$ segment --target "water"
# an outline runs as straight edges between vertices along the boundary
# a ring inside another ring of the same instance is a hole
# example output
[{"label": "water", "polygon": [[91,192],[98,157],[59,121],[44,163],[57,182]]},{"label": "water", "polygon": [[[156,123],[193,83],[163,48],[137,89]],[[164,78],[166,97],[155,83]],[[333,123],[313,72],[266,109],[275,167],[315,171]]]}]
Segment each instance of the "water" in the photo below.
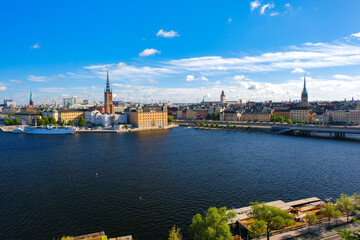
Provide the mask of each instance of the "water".
[{"label": "water", "polygon": [[188,231],[192,216],[205,210],[211,206],[244,207],[252,201],[294,200],[316,196],[321,198],[338,197],[341,193],[350,194],[360,191],[359,179],[360,173],[360,146],[358,142],[340,141],[242,132],[212,131],[177,128],[169,130],[150,132],[115,134],[77,134],[65,136],[35,136],[0,133],[0,238],[13,239],[51,239],[65,235],[78,235],[100,231],[105,231],[108,236],[115,237],[131,234],[140,240],[167,239],[169,229],[175,224],[181,228],[185,238],[189,240]]}]

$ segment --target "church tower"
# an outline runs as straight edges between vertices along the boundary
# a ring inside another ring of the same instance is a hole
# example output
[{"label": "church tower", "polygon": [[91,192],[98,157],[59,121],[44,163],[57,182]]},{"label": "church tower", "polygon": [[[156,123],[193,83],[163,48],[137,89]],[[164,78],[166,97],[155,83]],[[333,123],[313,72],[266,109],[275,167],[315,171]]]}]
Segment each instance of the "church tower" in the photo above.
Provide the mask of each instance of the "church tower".
[{"label": "church tower", "polygon": [[308,106],[308,94],[306,88],[306,80],[304,75],[304,85],[303,90],[301,96],[301,101],[300,106]]},{"label": "church tower", "polygon": [[110,88],[109,77],[108,70],[107,73],[107,77],[106,90],[104,91],[105,103],[105,113],[108,114],[112,114],[114,113],[114,109],[112,95],[112,90]]},{"label": "church tower", "polygon": [[220,103],[221,105],[226,103],[226,97],[224,93],[224,92],[223,90],[220,96]]},{"label": "church tower", "polygon": [[30,106],[34,106],[34,102],[32,98],[32,93],[30,90],[30,97],[29,104]]}]

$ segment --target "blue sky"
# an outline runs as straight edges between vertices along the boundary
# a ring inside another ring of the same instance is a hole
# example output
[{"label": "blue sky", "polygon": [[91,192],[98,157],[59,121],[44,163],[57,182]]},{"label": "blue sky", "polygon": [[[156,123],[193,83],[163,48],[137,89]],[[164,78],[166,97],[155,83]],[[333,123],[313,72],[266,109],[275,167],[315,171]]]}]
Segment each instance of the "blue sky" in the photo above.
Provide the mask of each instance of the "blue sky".
[{"label": "blue sky", "polygon": [[222,89],[230,100],[279,101],[300,98],[303,74],[307,72],[309,100],[341,100],[353,97],[360,98],[360,15],[360,1],[337,1],[333,0],[311,1],[290,0],[286,1],[146,1],[89,1],[9,1],[2,3],[0,10],[0,99],[11,98],[21,104],[27,103],[30,88],[33,92],[36,103],[44,101],[35,97],[60,99],[71,95],[92,100],[102,100],[106,74],[109,69],[115,100],[149,102],[169,101],[176,102],[199,102],[204,96],[206,100],[218,100]]}]

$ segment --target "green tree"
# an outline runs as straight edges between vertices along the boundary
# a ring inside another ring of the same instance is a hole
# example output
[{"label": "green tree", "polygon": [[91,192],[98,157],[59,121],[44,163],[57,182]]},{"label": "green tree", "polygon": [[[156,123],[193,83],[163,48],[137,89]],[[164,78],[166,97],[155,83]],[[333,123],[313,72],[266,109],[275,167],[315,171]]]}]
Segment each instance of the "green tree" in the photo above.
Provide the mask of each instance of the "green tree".
[{"label": "green tree", "polygon": [[170,123],[174,122],[174,121],[173,117],[169,116],[168,117],[168,122]]},{"label": "green tree", "polygon": [[50,123],[48,118],[45,118],[43,119],[45,127],[46,125],[50,125],[48,124]]},{"label": "green tree", "polygon": [[209,113],[206,118],[206,120],[210,120],[211,119],[211,115]]},{"label": "green tree", "polygon": [[335,220],[335,227],[337,225],[337,221],[340,217],[341,215],[341,211],[340,210],[336,210],[334,216],[333,217]]},{"label": "green tree", "polygon": [[180,232],[181,229],[180,228],[176,228],[175,224],[169,232],[169,236],[168,240],[181,240],[182,238],[182,236]]},{"label": "green tree", "polygon": [[215,124],[213,122],[211,125],[212,128],[215,128]]},{"label": "green tree", "polygon": [[231,211],[227,211],[226,207],[217,208],[215,207],[211,207],[205,212],[205,216],[200,215],[202,214],[197,214],[193,217],[192,222],[190,226],[190,232],[194,240],[232,240],[232,235],[230,231],[230,227],[227,222],[230,218],[235,217],[235,213]]},{"label": "green tree", "polygon": [[230,128],[230,123],[227,123],[227,128]]},{"label": "green tree", "polygon": [[44,120],[43,119],[39,119],[37,122],[37,126],[43,126],[44,124]]},{"label": "green tree", "polygon": [[336,205],[338,209],[342,212],[345,212],[347,216],[347,223],[348,221],[348,217],[350,213],[356,209],[356,207],[354,203],[353,202],[353,198],[350,196],[346,196],[348,195],[341,194],[340,198],[336,200]]},{"label": "green tree", "polygon": [[316,214],[314,213],[311,214],[307,213],[305,217],[306,222],[307,220],[308,226],[308,232],[310,232],[310,226],[312,225],[317,221]]},{"label": "green tree", "polygon": [[15,125],[19,125],[20,123],[20,119],[18,118],[16,118],[13,120],[14,124]]},{"label": "green tree", "polygon": [[237,125],[235,124],[234,123],[233,128],[235,128],[236,130]]},{"label": "green tree", "polygon": [[74,122],[71,120],[69,120],[67,124],[67,125],[72,126],[74,126]]},{"label": "green tree", "polygon": [[[263,203],[256,202],[251,204],[251,211],[249,214],[250,217],[254,218],[253,227],[253,231],[257,234],[262,233],[266,233],[268,240],[270,239],[270,233],[275,230],[278,230],[284,227],[293,225],[293,216],[277,207],[267,205],[263,201]],[[256,229],[257,226],[262,228]],[[265,224],[265,228],[263,227]]]},{"label": "green tree", "polygon": [[217,123],[214,125],[217,127],[219,127],[219,124]]},{"label": "green tree", "polygon": [[206,123],[202,122],[200,123],[201,127],[204,127],[206,125],[204,124]]},{"label": "green tree", "polygon": [[291,119],[287,119],[286,123],[287,122],[289,124],[293,124],[292,120]]},{"label": "green tree", "polygon": [[285,118],[283,116],[279,116],[277,120],[279,121],[277,122],[284,123],[285,122]]},{"label": "green tree", "polygon": [[84,118],[85,117],[81,117],[79,120],[79,124],[78,125],[82,127],[85,126],[86,126],[87,123],[86,122]]},{"label": "green tree", "polygon": [[[358,229],[354,231],[346,229],[338,230],[340,229],[335,229],[335,231],[337,231],[341,238],[341,239],[348,240],[355,240],[360,239],[360,229]],[[360,221],[358,220],[354,220],[354,222],[360,223]]]},{"label": "green tree", "polygon": [[278,121],[278,117],[276,115],[272,114],[271,117],[271,122],[274,122]]},{"label": "green tree", "polygon": [[51,115],[48,119],[50,124],[57,125],[57,123],[54,117],[52,116]]},{"label": "green tree", "polygon": [[266,231],[266,225],[264,221],[253,220],[250,224],[249,227],[250,236],[257,239],[261,237]]},{"label": "green tree", "polygon": [[336,206],[331,203],[326,203],[324,206],[324,208],[321,208],[321,212],[325,215],[324,216],[328,218],[328,226],[330,227],[331,218],[333,218],[336,214]]},{"label": "green tree", "polygon": [[211,119],[214,120],[218,120],[219,115],[215,112],[213,112],[211,116]]},{"label": "green tree", "polygon": [[210,124],[206,123],[206,127],[209,127],[209,125]]},{"label": "green tree", "polygon": [[3,123],[6,125],[11,125],[9,123],[9,119],[5,119]]},{"label": "green tree", "polygon": [[41,110],[39,109],[37,112],[37,116],[41,116],[42,114]]},{"label": "green tree", "polygon": [[128,125],[126,123],[125,126],[126,130],[128,127]]},{"label": "green tree", "polygon": [[197,122],[195,124],[197,127],[201,125],[199,124],[201,123]]}]

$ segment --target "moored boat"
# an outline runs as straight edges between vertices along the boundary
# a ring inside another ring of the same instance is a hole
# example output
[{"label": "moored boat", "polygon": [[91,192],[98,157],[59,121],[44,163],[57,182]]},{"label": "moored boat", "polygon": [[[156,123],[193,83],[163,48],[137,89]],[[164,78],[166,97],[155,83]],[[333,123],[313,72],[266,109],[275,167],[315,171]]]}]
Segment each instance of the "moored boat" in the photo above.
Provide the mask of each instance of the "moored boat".
[{"label": "moored boat", "polygon": [[12,133],[17,133],[15,134],[21,133],[25,133],[24,129],[20,128],[16,128],[12,130]]},{"label": "moored boat", "polygon": [[73,134],[77,129],[73,127],[54,127],[53,125],[49,125],[45,127],[26,127],[25,130],[26,134],[46,135],[60,135],[69,134]]}]

